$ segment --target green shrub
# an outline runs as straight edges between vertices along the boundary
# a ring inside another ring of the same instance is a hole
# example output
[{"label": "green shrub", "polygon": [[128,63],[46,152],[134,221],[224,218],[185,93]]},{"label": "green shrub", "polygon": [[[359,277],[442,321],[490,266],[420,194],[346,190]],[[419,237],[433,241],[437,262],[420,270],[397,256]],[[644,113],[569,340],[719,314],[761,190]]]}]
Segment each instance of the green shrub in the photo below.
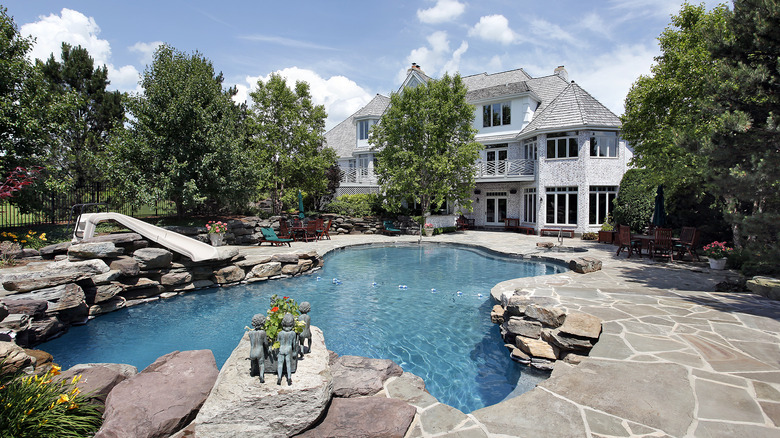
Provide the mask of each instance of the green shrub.
[{"label": "green shrub", "polygon": [[433,235],[437,235],[447,233],[457,232],[457,228],[453,226],[454,227],[445,227],[435,228],[433,234]]},{"label": "green shrub", "polygon": [[375,194],[355,194],[353,195],[344,195],[340,196],[327,205],[325,209],[328,212],[350,217],[357,217],[374,216],[380,214],[380,205],[379,196]]},{"label": "green shrub", "polygon": [[70,437],[90,437],[100,428],[102,421],[102,415],[99,407],[90,403],[88,397],[80,393],[76,385],[81,376],[77,376],[70,380],[57,381],[54,377],[59,374],[59,367],[55,366],[42,376],[27,376],[20,371],[3,374],[0,378],[0,438],[10,437],[21,438]]},{"label": "green shrub", "polygon": [[598,233],[594,232],[585,232],[587,233],[583,233],[581,237],[582,240],[597,240],[598,238]]},{"label": "green shrub", "polygon": [[622,225],[628,225],[633,232],[641,232],[650,221],[652,217],[654,206],[656,187],[655,185],[648,183],[649,179],[647,170],[642,169],[629,169],[624,175],[621,181],[619,191],[612,214],[615,224]]}]

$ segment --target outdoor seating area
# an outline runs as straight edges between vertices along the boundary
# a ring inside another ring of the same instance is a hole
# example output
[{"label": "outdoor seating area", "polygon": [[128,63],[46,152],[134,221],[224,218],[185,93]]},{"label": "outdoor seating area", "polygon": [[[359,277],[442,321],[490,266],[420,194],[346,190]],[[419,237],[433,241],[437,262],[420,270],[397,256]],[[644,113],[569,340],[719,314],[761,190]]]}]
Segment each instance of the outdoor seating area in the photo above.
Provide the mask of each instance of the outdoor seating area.
[{"label": "outdoor seating area", "polygon": [[280,221],[279,231],[279,237],[288,241],[299,241],[308,242],[322,239],[326,239],[330,240],[330,236],[329,231],[332,224],[332,219],[329,219],[327,223],[321,218],[315,219],[300,219],[284,220]]},{"label": "outdoor seating area", "polygon": [[661,258],[667,258],[671,261],[681,261],[687,256],[693,261],[700,261],[697,251],[700,238],[700,234],[696,227],[683,227],[678,238],[673,230],[669,228],[651,227],[647,234],[639,234],[631,233],[630,227],[625,225],[619,225],[615,243],[617,247],[616,256],[620,255],[623,250],[627,250],[627,259],[634,255],[641,257],[643,253],[652,259]]}]

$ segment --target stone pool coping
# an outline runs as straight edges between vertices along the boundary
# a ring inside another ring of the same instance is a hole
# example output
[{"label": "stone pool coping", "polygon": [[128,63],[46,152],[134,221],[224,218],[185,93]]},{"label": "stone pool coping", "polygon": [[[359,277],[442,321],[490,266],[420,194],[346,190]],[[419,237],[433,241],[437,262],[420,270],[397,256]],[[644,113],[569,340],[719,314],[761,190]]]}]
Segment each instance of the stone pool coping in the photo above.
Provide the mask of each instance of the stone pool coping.
[{"label": "stone pool coping", "polygon": [[[556,239],[500,232],[467,231],[426,238],[422,241],[463,244],[517,256],[547,258],[564,262],[585,255],[602,260],[602,270],[591,274],[564,273],[547,276],[508,280],[495,286],[493,296],[518,290],[530,296],[552,297],[568,309],[590,313],[604,320],[602,336],[587,359],[575,367],[559,361],[550,378],[525,394],[467,414],[429,398],[403,392],[384,391],[379,394],[403,399],[416,407],[419,413],[406,436],[552,436],[559,437],[638,436],[777,437],[780,431],[780,303],[749,293],[715,293],[715,284],[736,275],[727,271],[711,271],[704,263],[654,262],[646,258],[614,257],[615,246],[576,239],[564,239],[564,246],[588,249],[586,253],[569,253],[535,247],[537,242],[556,242]],[[322,255],[339,248],[370,243],[417,242],[418,236],[346,235],[309,243],[294,242],[292,247],[238,247],[246,255],[315,250]]]}]

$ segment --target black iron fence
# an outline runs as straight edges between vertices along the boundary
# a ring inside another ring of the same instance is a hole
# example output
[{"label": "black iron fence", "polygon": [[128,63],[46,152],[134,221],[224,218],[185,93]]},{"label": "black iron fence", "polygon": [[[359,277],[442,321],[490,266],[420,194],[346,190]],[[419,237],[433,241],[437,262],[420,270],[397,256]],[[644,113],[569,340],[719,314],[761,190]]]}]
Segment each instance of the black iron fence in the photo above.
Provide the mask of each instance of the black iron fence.
[{"label": "black iron fence", "polygon": [[87,207],[83,212],[112,211],[135,217],[147,217],[152,216],[167,217],[176,215],[175,205],[170,202],[158,202],[153,205],[147,205],[134,208],[120,197],[113,188],[101,183],[93,183],[67,193],[47,193],[30,191],[23,194],[25,204],[30,212],[24,212],[17,206],[7,201],[0,203],[0,228],[8,228],[47,224],[65,223],[76,219],[71,217],[72,207],[78,204],[94,204]]}]

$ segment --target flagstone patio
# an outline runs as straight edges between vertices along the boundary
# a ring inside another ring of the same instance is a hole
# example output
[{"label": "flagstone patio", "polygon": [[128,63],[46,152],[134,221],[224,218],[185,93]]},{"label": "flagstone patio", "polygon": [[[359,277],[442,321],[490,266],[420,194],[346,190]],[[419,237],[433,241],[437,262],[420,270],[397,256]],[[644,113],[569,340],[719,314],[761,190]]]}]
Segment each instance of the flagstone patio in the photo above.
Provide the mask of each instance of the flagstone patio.
[{"label": "flagstone patio", "polygon": [[[431,237],[424,241],[474,245],[505,253],[567,261],[585,255],[602,260],[602,271],[588,274],[569,273],[512,280],[498,284],[492,291],[493,298],[518,292],[530,296],[550,297],[566,308],[591,314],[604,319],[602,336],[586,360],[577,366],[558,361],[550,378],[531,391],[466,415],[439,402],[404,380],[404,376],[389,380],[382,395],[402,399],[415,406],[419,412],[407,436],[630,437],[634,436],[755,437],[780,437],[780,303],[749,293],[714,293],[716,283],[737,276],[729,271],[711,271],[705,263],[675,262],[654,262],[645,258],[615,257],[615,246],[577,239],[564,239],[564,248],[541,249],[536,242],[558,242],[554,239],[500,232],[468,231]],[[347,235],[310,243],[294,243],[290,251],[315,249],[321,254],[346,246],[362,244],[418,241],[416,236]],[[242,254],[278,254],[281,248],[261,247],[241,247]],[[564,249],[581,248],[588,252],[573,253]]]}]

